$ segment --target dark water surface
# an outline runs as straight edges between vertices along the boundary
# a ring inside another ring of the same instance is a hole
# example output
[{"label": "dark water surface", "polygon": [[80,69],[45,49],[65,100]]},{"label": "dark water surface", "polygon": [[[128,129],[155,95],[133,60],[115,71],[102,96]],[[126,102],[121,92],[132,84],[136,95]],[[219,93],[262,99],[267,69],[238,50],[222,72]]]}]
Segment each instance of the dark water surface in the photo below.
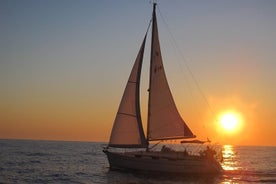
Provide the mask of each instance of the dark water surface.
[{"label": "dark water surface", "polygon": [[102,143],[72,142],[46,141],[14,140],[0,140],[0,183],[98,183],[142,184],[147,183],[151,184],[164,183],[168,184],[189,183],[245,183],[276,183],[276,147],[267,147],[223,146],[223,154],[224,160],[222,166],[226,170],[223,174],[215,176],[152,176],[130,173],[124,173],[116,171],[109,171],[108,167],[108,163],[106,158],[102,151]]}]

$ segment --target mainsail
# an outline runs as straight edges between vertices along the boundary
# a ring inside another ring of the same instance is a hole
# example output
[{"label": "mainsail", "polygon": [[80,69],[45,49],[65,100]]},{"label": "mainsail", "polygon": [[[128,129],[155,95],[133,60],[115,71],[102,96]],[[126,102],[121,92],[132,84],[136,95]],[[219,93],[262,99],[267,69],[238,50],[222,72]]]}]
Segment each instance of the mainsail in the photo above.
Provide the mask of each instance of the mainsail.
[{"label": "mainsail", "polygon": [[145,137],[142,125],[140,109],[140,78],[144,51],[147,33],[146,33],[145,37],[141,46],[133,67],[131,72],[122,98],[120,104],[113,126],[112,132],[110,138],[109,145],[110,147],[131,148],[144,148],[148,145]]},{"label": "mainsail", "polygon": [[169,139],[190,138],[194,138],[195,136],[188,127],[183,120],[180,115],[177,109],[170,90],[166,77],[163,65],[160,46],[159,41],[157,25],[155,9],[156,4],[154,4],[153,16],[152,29],[151,58],[150,65],[150,81],[149,92],[148,115],[148,119],[147,140],[164,140]]}]

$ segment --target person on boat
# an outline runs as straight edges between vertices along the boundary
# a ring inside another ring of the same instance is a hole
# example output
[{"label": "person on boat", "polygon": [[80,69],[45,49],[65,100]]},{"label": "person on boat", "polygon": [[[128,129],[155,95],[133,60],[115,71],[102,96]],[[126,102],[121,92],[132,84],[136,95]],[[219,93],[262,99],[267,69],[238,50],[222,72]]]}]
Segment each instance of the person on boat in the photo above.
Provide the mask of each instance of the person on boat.
[{"label": "person on boat", "polygon": [[208,145],[206,149],[206,150],[200,153],[201,156],[210,158],[214,158],[215,154],[216,156],[216,152],[213,148],[212,150]]},{"label": "person on boat", "polygon": [[164,145],[163,144],[161,151],[162,152],[173,152],[174,150]]},{"label": "person on boat", "polygon": [[187,150],[185,149],[183,153],[185,155],[183,156],[188,156],[189,154]]}]

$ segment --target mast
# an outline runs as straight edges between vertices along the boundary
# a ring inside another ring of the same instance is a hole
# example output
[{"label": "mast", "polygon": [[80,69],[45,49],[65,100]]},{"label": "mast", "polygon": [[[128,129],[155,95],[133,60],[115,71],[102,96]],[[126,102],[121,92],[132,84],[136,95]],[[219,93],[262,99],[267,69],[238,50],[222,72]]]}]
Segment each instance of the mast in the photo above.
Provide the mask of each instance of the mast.
[{"label": "mast", "polygon": [[[157,3],[154,2],[153,5],[152,22],[152,30],[151,47],[151,60],[150,58],[151,62],[153,59],[153,41],[155,29],[155,25],[154,27],[156,20],[156,7]],[[149,121],[151,114],[151,110],[150,106],[151,106],[150,100],[149,100],[148,101],[148,110],[147,123],[148,121],[147,126],[147,132],[146,136],[147,138],[147,142],[149,142],[149,133],[150,135]],[[148,98],[148,99],[152,98],[151,97],[151,91],[150,93],[151,88],[151,84],[152,72],[151,73],[152,69],[152,61],[151,63],[150,61],[150,66],[149,79]]]}]

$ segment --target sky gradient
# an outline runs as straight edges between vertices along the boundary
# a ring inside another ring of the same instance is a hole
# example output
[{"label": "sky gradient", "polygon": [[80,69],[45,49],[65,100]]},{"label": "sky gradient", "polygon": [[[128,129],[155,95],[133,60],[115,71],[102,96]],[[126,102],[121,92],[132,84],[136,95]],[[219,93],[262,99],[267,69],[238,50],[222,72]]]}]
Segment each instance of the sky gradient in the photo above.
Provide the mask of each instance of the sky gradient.
[{"label": "sky gradient", "polygon": [[[29,0],[0,0],[0,138],[94,141],[108,141],[114,119],[128,76],[151,17],[152,7],[148,0],[131,1],[85,0],[78,1],[64,0],[55,1]],[[276,145],[276,118],[275,114],[276,92],[276,0],[230,0],[222,1],[216,0],[176,1],[159,0],[157,15],[162,54],[168,80],[178,108],[183,118],[198,137],[204,139],[208,137],[216,142],[243,145]],[[230,134],[223,132],[219,127],[216,120],[220,114],[229,111],[235,111],[242,117],[240,130]],[[148,79],[149,51],[145,51],[141,91],[142,115],[145,124]],[[186,66],[191,70],[197,82],[195,85]],[[146,49],[150,48],[148,39]],[[196,89],[199,84],[200,90]]]}]

